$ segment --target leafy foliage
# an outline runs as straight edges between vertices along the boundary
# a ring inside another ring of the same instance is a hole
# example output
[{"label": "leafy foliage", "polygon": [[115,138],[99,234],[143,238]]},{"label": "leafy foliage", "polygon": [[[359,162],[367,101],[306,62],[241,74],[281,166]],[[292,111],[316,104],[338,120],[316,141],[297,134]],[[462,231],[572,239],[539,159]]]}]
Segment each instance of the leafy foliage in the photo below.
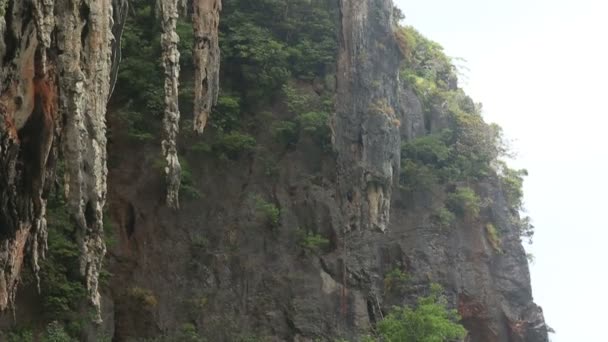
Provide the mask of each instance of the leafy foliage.
[{"label": "leafy foliage", "polygon": [[17,329],[19,330],[15,330],[8,332],[6,338],[7,338],[7,342],[33,342],[34,340],[32,331],[27,329]]},{"label": "leafy foliage", "polygon": [[227,157],[235,160],[241,153],[252,152],[256,145],[256,139],[249,134],[233,131],[226,134],[219,134],[212,146],[214,152],[221,156]]},{"label": "leafy foliage", "polygon": [[290,77],[309,79],[322,75],[332,68],[336,58],[337,46],[336,6],[332,1],[322,0],[262,0],[254,2],[247,0],[228,0],[223,2],[223,14],[221,24],[221,45],[224,70],[231,87],[243,93],[249,102],[272,97]]},{"label": "leafy foliage", "polygon": [[152,291],[148,289],[140,287],[133,287],[128,290],[128,294],[130,298],[134,300],[143,308],[150,309],[154,308],[158,305],[158,301],[156,297]]},{"label": "leafy foliage", "polygon": [[390,342],[445,342],[464,338],[466,335],[466,331],[462,325],[456,323],[459,319],[458,315],[455,310],[448,310],[446,298],[440,295],[441,289],[437,285],[432,287],[432,291],[431,295],[419,299],[418,304],[415,308],[405,307],[395,307],[392,312],[376,325],[381,341]]},{"label": "leafy foliage", "polygon": [[273,227],[277,227],[279,223],[280,214],[280,210],[273,204],[265,200],[259,195],[254,195],[253,197],[255,206],[256,214],[257,215],[265,220],[269,224]]},{"label": "leafy foliage", "polygon": [[[401,71],[401,75],[422,102],[428,134],[406,142],[402,144],[400,186],[409,192],[424,191],[435,193],[440,190],[444,192],[456,188],[448,196],[446,206],[449,211],[444,208],[437,209],[430,216],[439,226],[447,226],[454,218],[449,212],[461,217],[467,212],[474,217],[478,216],[480,200],[468,186],[477,182],[499,179],[501,188],[509,206],[512,223],[519,228],[521,236],[530,239],[533,233],[533,228],[528,217],[520,218],[520,213],[523,209],[522,196],[523,177],[528,173],[524,170],[514,170],[509,168],[501,158],[510,156],[507,146],[502,137],[502,130],[498,125],[485,123],[481,115],[481,105],[473,102],[457,84],[457,71],[449,57],[445,55],[441,46],[423,36],[411,27],[400,27],[395,31],[395,36],[405,58]],[[443,116],[444,123],[430,122],[437,119],[437,115]]]},{"label": "leafy foliage", "polygon": [[444,206],[442,206],[434,211],[431,217],[432,219],[439,227],[444,228],[448,228],[453,222],[456,219],[455,214]]},{"label": "leafy foliage", "polygon": [[448,195],[447,204],[451,211],[462,217],[466,215],[476,218],[479,214],[481,206],[481,200],[477,195],[474,190],[468,187],[457,187],[455,191],[449,194]]},{"label": "leafy foliage", "polygon": [[330,241],[319,234],[312,232],[305,232],[304,230],[298,229],[299,241],[299,245],[304,249],[311,252],[315,253],[319,253],[324,250],[330,245]]},{"label": "leafy foliage", "polygon": [[398,268],[394,268],[386,274],[384,278],[384,287],[386,291],[403,290],[410,280],[409,275],[405,272]]},{"label": "leafy foliage", "polygon": [[41,342],[75,342],[76,340],[69,336],[62,325],[55,320],[48,325],[46,329],[46,333]]},{"label": "leafy foliage", "polygon": [[48,252],[47,257],[41,264],[41,290],[42,304],[45,315],[48,319],[67,321],[79,321],[78,313],[80,304],[85,300],[86,292],[81,280],[79,272],[80,263],[79,258],[80,252],[76,242],[75,229],[66,209],[66,203],[59,191],[50,196],[47,206],[48,240]]},{"label": "leafy foliage", "polygon": [[202,195],[199,191],[195,182],[191,167],[187,159],[183,158],[179,158],[181,169],[181,177],[180,194],[185,195],[185,197],[192,199],[198,199],[202,197]]},{"label": "leafy foliage", "polygon": [[330,142],[331,133],[329,125],[329,112],[333,106],[333,101],[328,99],[324,101],[315,100],[311,95],[304,93],[291,84],[287,84],[282,87],[290,115],[294,116],[296,120],[284,120],[275,122],[271,127],[271,131],[276,139],[283,142],[288,146],[295,145],[302,135],[306,135],[311,137],[316,143],[325,148],[329,146]]},{"label": "leafy foliage", "polygon": [[498,252],[502,252],[501,245],[501,241],[500,234],[496,227],[496,226],[491,223],[489,223],[485,226],[488,239],[491,244],[493,249]]},{"label": "leafy foliage", "polygon": [[298,126],[296,122],[285,120],[275,121],[271,126],[271,133],[275,139],[279,141],[287,146],[291,146],[296,144],[299,137]]},{"label": "leafy foliage", "polygon": [[132,0],[132,14],[128,17],[122,37],[122,59],[117,79],[116,86],[111,106],[116,107],[120,118],[126,126],[129,136],[138,141],[145,142],[153,140],[160,127],[160,118],[164,110],[163,95],[163,88],[164,76],[161,62],[160,29],[158,21],[155,17],[154,5],[149,1],[143,0]]},{"label": "leafy foliage", "polygon": [[214,108],[211,123],[210,121],[211,126],[221,131],[230,131],[237,128],[241,110],[241,101],[240,97],[223,94],[218,97],[218,101],[216,107]]}]

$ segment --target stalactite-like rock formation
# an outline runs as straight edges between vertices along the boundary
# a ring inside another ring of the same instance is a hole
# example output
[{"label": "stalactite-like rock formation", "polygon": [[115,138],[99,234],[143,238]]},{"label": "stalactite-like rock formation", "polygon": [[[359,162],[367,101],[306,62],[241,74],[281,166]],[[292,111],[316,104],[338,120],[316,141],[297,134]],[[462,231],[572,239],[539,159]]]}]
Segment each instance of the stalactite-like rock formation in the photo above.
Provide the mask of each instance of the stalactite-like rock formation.
[{"label": "stalactite-like rock formation", "polygon": [[218,38],[219,15],[221,8],[221,0],[193,0],[193,20],[194,38],[193,55],[195,70],[194,128],[198,133],[202,133],[206,125],[212,106],[216,103],[219,90],[219,76],[220,52]]},{"label": "stalactite-like rock formation", "polygon": [[179,91],[179,76],[180,68],[179,61],[180,55],[178,48],[179,37],[176,32],[176,28],[178,17],[178,0],[161,0],[158,4],[161,16],[161,24],[162,32],[161,39],[163,64],[165,71],[164,100],[165,108],[163,120],[163,131],[162,150],[165,161],[165,172],[167,187],[167,194],[166,201],[168,206],[174,208],[179,208],[179,191],[181,179],[181,168],[177,152],[177,138],[179,131],[179,123],[180,115],[178,103]]},{"label": "stalactite-like rock formation", "polygon": [[[72,219],[77,228],[81,257],[80,270],[92,304],[99,311],[98,278],[105,252],[103,233],[103,211],[106,194],[106,106],[113,89],[120,59],[120,37],[126,21],[128,0],[35,0],[1,2],[5,13],[0,19],[0,92],[0,310],[6,309],[13,302],[24,261],[30,259],[35,276],[39,272],[38,259],[43,258],[46,250],[46,197],[58,163],[62,161],[65,167],[66,196]],[[178,17],[178,6],[187,7],[188,2],[181,0],[158,0],[162,30],[163,61],[165,68],[165,117],[163,121],[163,152],[167,165],[167,204],[177,209],[181,173],[176,146],[179,118],[178,100],[179,68],[178,36],[175,31]],[[219,60],[218,31],[220,0],[196,0],[192,2],[195,43],[193,54],[197,71],[195,130],[202,132],[212,106],[216,102],[219,85]]]},{"label": "stalactite-like rock formation", "polygon": [[[165,170],[167,189],[166,201],[168,206],[174,208],[179,208],[179,195],[181,168],[177,152],[177,138],[179,131],[179,120],[180,116],[178,102],[179,88],[180,56],[177,46],[179,38],[176,32],[176,25],[179,14],[178,6],[185,7],[186,1],[172,0],[159,0],[158,4],[161,17],[163,60],[165,72],[165,110],[163,122],[163,138],[162,145],[163,155],[166,163]],[[192,21],[194,36],[194,44],[192,53],[195,68],[194,83],[194,116],[193,125],[196,132],[202,134],[207,122],[212,106],[216,103],[219,90],[219,82],[220,54],[218,37],[219,21],[219,14],[221,10],[221,0],[192,0]]]},{"label": "stalactite-like rock formation", "polygon": [[99,310],[98,278],[105,251],[103,236],[103,210],[106,192],[106,130],[105,117],[107,101],[110,94],[113,56],[117,48],[112,31],[119,32],[114,24],[114,15],[121,19],[125,6],[114,8],[118,1],[102,0],[39,0],[31,2],[11,1],[0,28],[3,39],[1,55],[3,61],[0,73],[1,88],[0,105],[1,110],[0,141],[0,226],[2,231],[0,253],[0,310],[8,307],[14,297],[24,259],[28,258],[32,261],[34,273],[39,270],[37,260],[45,255],[46,243],[45,197],[56,166],[60,150],[65,169],[66,192],[70,214],[77,228],[81,257],[81,271],[92,305]]},{"label": "stalactite-like rock formation", "polygon": [[[105,113],[110,90],[110,77],[111,73],[113,9],[111,1],[93,1],[81,3],[73,0],[61,0],[56,3],[61,10],[57,11],[58,35],[57,45],[61,53],[58,58],[59,84],[61,93],[60,104],[65,124],[62,134],[62,148],[66,172],[66,190],[69,208],[78,229],[81,258],[80,270],[85,278],[85,283],[93,306],[99,310],[100,298],[98,291],[98,278],[106,248],[103,237],[103,210],[105,203],[107,170],[106,165],[106,134]],[[89,15],[83,21],[82,12]]]}]

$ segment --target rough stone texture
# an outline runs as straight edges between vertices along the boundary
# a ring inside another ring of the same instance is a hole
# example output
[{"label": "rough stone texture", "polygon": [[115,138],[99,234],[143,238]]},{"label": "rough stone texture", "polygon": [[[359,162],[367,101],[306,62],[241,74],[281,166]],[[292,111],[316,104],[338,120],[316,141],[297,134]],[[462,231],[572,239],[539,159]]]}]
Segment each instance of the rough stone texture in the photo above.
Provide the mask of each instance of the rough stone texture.
[{"label": "rough stone texture", "polygon": [[105,115],[112,70],[112,55],[117,53],[112,31],[121,32],[114,24],[113,15],[120,19],[120,7],[115,14],[112,6],[119,1],[101,0],[80,1],[76,0],[38,0],[30,2],[12,1],[0,28],[3,37],[0,51],[3,61],[0,71],[1,89],[0,105],[2,118],[0,128],[0,182],[4,182],[0,191],[2,238],[2,251],[0,255],[0,309],[5,309],[13,297],[25,255],[31,259],[35,275],[38,270],[38,257],[44,257],[46,246],[45,194],[48,180],[53,178],[61,140],[61,155],[65,165],[66,193],[72,218],[77,227],[81,256],[81,272],[93,306],[99,309],[98,276],[105,251],[102,220],[106,189],[106,134]]},{"label": "rough stone texture", "polygon": [[194,92],[194,130],[199,133],[203,133],[212,108],[216,103],[219,91],[220,50],[219,46],[218,31],[221,7],[221,0],[193,0],[193,11],[192,16],[194,35],[193,58],[195,69],[194,81],[195,87]]},{"label": "rough stone texture", "polygon": [[165,107],[163,121],[163,132],[162,149],[165,162],[165,172],[167,189],[166,202],[169,207],[177,209],[179,206],[179,191],[181,180],[181,168],[177,152],[177,138],[179,131],[179,123],[180,115],[178,103],[179,91],[179,77],[180,67],[179,63],[180,55],[178,48],[179,37],[176,32],[176,27],[178,16],[178,0],[160,0],[158,4],[161,16],[161,38],[163,66],[165,70],[164,101]]},{"label": "rough stone texture", "polygon": [[[441,202],[419,194],[413,196],[400,193],[394,198],[389,233],[381,248],[381,259],[392,261],[384,267],[386,271],[396,267],[412,275],[412,290],[404,295],[387,294],[384,305],[413,304],[416,296],[424,293],[424,284],[430,281],[440,283],[446,290],[451,305],[458,310],[469,333],[469,340],[482,342],[547,341],[546,329],[540,308],[533,303],[528,265],[517,228],[509,219],[507,205],[497,179],[491,179],[477,185],[477,191],[485,198],[490,198],[478,219],[466,219],[448,230],[435,226],[429,218],[431,213]],[[493,246],[484,227],[491,221],[500,230],[501,240],[499,250]]]},{"label": "rough stone texture", "polygon": [[111,1],[85,1],[61,0],[56,3],[57,9],[57,47],[61,52],[58,57],[59,83],[61,91],[60,104],[64,119],[64,125],[62,135],[62,149],[66,172],[66,194],[72,217],[78,228],[81,253],[81,270],[92,303],[99,313],[100,299],[98,291],[98,278],[105,252],[105,244],[103,238],[103,213],[106,191],[106,130],[105,117],[107,101],[110,91],[110,78],[112,66],[113,18],[113,7]]},{"label": "rough stone texture", "polygon": [[0,34],[3,38],[0,53],[3,63],[0,73],[0,252],[0,311],[6,308],[13,303],[25,257],[28,254],[36,277],[39,269],[38,259],[44,256],[46,248],[46,229],[45,210],[46,202],[43,196],[47,174],[51,171],[51,150],[54,143],[54,123],[56,116],[57,93],[52,66],[47,67],[44,62],[44,52],[50,35],[49,28],[53,20],[48,18],[49,3],[35,2],[31,5],[35,10],[34,18],[23,15],[31,9],[26,4],[14,1],[7,9],[7,13],[0,24]]},{"label": "rough stone texture", "polygon": [[[458,309],[473,342],[547,342],[547,336],[541,310],[532,301],[527,261],[516,228],[509,222],[506,203],[496,179],[471,185],[489,201],[477,220],[464,220],[447,231],[433,225],[428,216],[443,201],[424,194],[404,194],[394,183],[398,172],[400,140],[414,138],[443,127],[441,108],[434,108],[426,123],[419,100],[406,84],[399,84],[397,72],[400,60],[390,25],[392,5],[389,1],[341,1],[342,30],[337,79],[338,102],[333,124],[335,157],[305,137],[288,151],[271,139],[263,121],[251,125],[248,132],[275,157],[276,174],[269,176],[262,149],[234,160],[220,161],[212,155],[184,150],[193,170],[193,185],[205,196],[196,200],[184,200],[179,212],[166,207],[167,198],[162,176],[151,165],[157,152],[153,147],[133,145],[115,124],[112,148],[118,159],[109,172],[110,212],[119,242],[110,252],[110,272],[114,275],[109,286],[103,289],[104,329],[118,342],[177,330],[184,322],[193,323],[209,341],[235,341],[237,336],[255,335],[270,341],[294,341],[333,340],[340,337],[355,340],[394,305],[414,304],[417,296],[425,294],[431,281],[444,285],[451,307]],[[41,0],[36,15],[27,16],[21,2],[13,2],[9,21],[0,20],[1,91],[0,108],[0,308],[5,308],[13,299],[25,255],[44,255],[44,195],[61,141],[69,180],[69,204],[81,235],[84,273],[93,302],[99,306],[97,275],[104,249],[101,239],[101,208],[105,199],[105,102],[111,89],[118,44],[111,39],[124,15],[113,11],[109,1],[54,1],[54,25],[46,16],[50,2]],[[178,37],[174,35],[177,1],[166,1],[163,18],[169,96],[176,95],[178,62],[174,49]],[[406,271],[413,279],[407,290],[393,293],[384,287],[384,276],[396,267]],[[260,196],[280,209],[279,227],[271,227],[257,211],[252,195]],[[329,246],[314,253],[301,246],[301,232],[317,233],[329,240]],[[488,241],[485,225],[493,221],[502,233],[501,253]],[[155,300],[143,308],[133,293],[134,288],[146,289]],[[268,108],[277,119],[283,119],[280,103]],[[172,115],[178,114],[176,96],[167,102]],[[177,134],[177,118],[168,120],[168,132]],[[58,35],[48,35],[48,25],[53,25]],[[114,9],[123,8],[124,3],[114,0]],[[167,146],[175,149],[175,134]],[[36,53],[44,46],[47,53]]]},{"label": "rough stone texture", "polygon": [[337,112],[334,119],[333,128],[335,149],[338,155],[338,169],[339,195],[345,222],[343,223],[345,231],[364,229],[377,229],[383,231],[388,227],[393,180],[399,169],[400,143],[399,124],[394,111],[398,102],[398,72],[401,59],[392,32],[392,1],[359,0],[349,1],[340,1],[342,17],[337,79],[338,93]]}]

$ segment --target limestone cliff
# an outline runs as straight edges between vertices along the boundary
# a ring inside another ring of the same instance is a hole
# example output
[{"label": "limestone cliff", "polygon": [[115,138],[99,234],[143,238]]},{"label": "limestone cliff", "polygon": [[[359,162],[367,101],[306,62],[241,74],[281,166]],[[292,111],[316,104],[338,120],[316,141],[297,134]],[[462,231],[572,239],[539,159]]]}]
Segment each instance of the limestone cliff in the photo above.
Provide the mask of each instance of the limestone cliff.
[{"label": "limestone cliff", "polygon": [[[37,1],[3,1],[0,22],[2,68],[0,72],[1,91],[0,104],[2,118],[0,127],[1,201],[0,226],[2,230],[2,244],[0,256],[0,309],[5,309],[13,302],[24,260],[30,259],[35,275],[39,270],[38,259],[44,257],[46,249],[46,223],[45,214],[46,198],[59,164],[65,169],[65,190],[73,222],[78,228],[78,237],[81,254],[80,270],[93,305],[99,310],[98,277],[106,249],[103,237],[103,212],[106,196],[106,107],[114,84],[120,58],[120,38],[126,17],[127,0],[55,1],[41,0]],[[179,116],[176,97],[179,68],[179,54],[176,49],[178,38],[174,31],[178,3],[170,1],[160,1],[166,32],[163,46],[167,46],[167,142],[162,145],[168,160],[169,191],[168,203],[177,206],[177,198],[170,197],[179,187],[179,164],[170,152],[175,149],[175,133]],[[204,28],[196,27],[199,33],[212,37],[217,34],[217,25],[209,24]],[[218,64],[212,60],[207,67],[210,75],[217,73]],[[209,52],[196,50],[205,64]],[[217,2],[213,1],[215,13],[219,10]]]},{"label": "limestone cliff", "polygon": [[[309,341],[360,340],[373,331],[394,306],[414,306],[436,283],[443,287],[448,308],[457,310],[468,333],[466,342],[547,342],[547,330],[540,308],[534,304],[522,238],[526,232],[525,218],[521,218],[521,175],[500,162],[497,128],[484,122],[475,103],[459,89],[453,66],[438,46],[396,22],[391,0],[259,0],[150,1],[146,0],[0,1],[6,10],[0,21],[0,242],[0,309],[16,307],[14,322],[7,313],[0,321],[4,333],[15,327],[37,330],[56,319],[77,339],[125,341],[152,338],[170,341]],[[97,327],[79,321],[69,311],[83,312],[78,291],[57,291],[41,270],[39,261],[50,254],[49,268],[70,258],[69,242],[77,242],[80,261],[79,277],[59,266],[53,273],[62,275],[57,288],[79,289],[72,282],[83,283],[89,301],[98,309]],[[46,206],[59,195],[58,189],[65,190],[66,209],[76,234],[61,232],[63,205]],[[62,249],[59,255],[47,246],[47,236],[64,234],[59,241],[48,240]],[[23,265],[31,260],[32,278]]]}]

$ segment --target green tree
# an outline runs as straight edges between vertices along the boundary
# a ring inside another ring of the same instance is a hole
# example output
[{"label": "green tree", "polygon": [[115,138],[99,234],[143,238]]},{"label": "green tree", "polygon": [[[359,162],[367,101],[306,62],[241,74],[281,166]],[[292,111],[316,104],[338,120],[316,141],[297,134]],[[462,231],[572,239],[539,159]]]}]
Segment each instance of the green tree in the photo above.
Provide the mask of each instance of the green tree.
[{"label": "green tree", "polygon": [[382,341],[387,342],[445,342],[466,337],[466,331],[463,326],[457,323],[460,318],[455,310],[449,310],[447,307],[447,301],[440,293],[442,288],[437,285],[433,285],[431,295],[419,299],[418,304],[415,308],[405,307],[397,307],[381,321],[377,325],[378,334]]}]

